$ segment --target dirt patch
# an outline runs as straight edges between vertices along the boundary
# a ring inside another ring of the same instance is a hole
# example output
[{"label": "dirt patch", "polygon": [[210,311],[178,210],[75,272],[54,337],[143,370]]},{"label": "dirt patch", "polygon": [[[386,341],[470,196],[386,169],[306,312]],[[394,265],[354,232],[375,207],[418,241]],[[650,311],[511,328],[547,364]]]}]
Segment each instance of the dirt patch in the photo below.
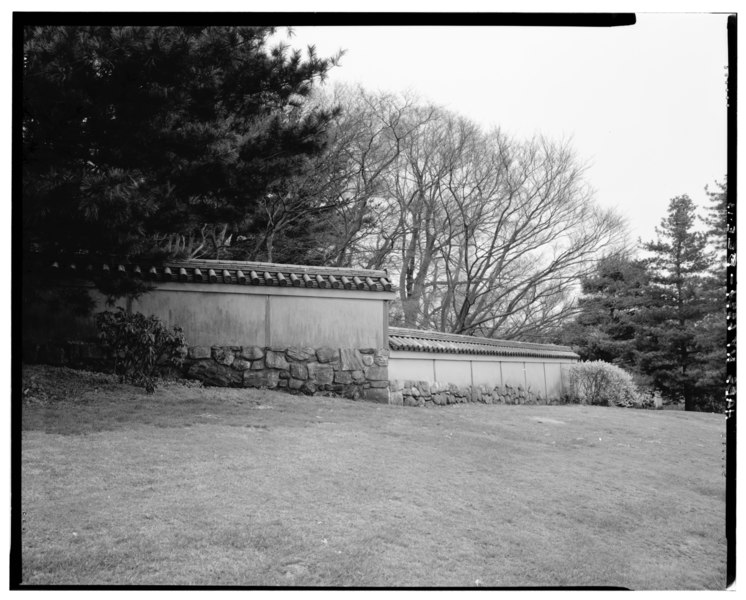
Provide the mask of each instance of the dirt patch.
[{"label": "dirt patch", "polygon": [[530,420],[540,423],[544,423],[561,425],[565,425],[566,422],[551,418],[547,417],[531,416]]}]

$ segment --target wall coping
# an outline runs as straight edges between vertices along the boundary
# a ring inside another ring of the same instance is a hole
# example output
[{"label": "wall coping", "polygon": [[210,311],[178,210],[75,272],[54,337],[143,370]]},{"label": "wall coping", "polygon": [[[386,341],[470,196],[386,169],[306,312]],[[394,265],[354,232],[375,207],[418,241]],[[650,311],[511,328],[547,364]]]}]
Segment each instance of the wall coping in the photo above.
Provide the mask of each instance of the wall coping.
[{"label": "wall coping", "polygon": [[541,344],[503,340],[431,331],[394,327],[389,327],[389,346],[392,351],[410,351],[428,353],[471,355],[509,356],[518,357],[553,358],[579,360],[579,355],[572,351],[570,347],[547,344]]},{"label": "wall coping", "polygon": [[494,363],[514,363],[519,364],[525,362],[540,364],[554,364],[563,365],[572,364],[580,359],[567,356],[539,356],[492,354],[477,354],[471,353],[412,351],[406,350],[396,350],[390,349],[390,356],[392,360],[402,361],[417,360],[453,362]]},{"label": "wall coping", "polygon": [[223,284],[242,286],[278,287],[378,292],[393,292],[393,287],[385,271],[329,267],[321,267],[242,261],[196,260],[151,262],[139,261],[134,263],[123,261],[103,261],[84,256],[74,257],[61,257],[47,264],[49,272],[65,277],[85,278],[121,275],[156,282]]}]

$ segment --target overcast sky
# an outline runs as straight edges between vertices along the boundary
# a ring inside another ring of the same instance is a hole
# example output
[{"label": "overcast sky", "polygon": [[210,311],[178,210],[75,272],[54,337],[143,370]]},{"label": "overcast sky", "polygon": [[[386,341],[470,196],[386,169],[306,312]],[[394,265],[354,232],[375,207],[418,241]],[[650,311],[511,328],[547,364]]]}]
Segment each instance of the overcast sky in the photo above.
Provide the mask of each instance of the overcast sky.
[{"label": "overcast sky", "polygon": [[687,194],[699,205],[707,203],[703,186],[723,180],[726,170],[726,95],[727,35],[725,14],[638,14],[637,25],[615,28],[479,27],[297,27],[291,44],[302,47],[313,43],[321,57],[346,49],[341,65],[331,71],[327,85],[338,81],[359,83],[370,90],[411,91],[490,127],[495,126],[520,139],[542,134],[557,140],[569,137],[580,160],[588,163],[587,178],[602,205],[616,208],[628,218],[632,239],[651,240],[672,196]]}]

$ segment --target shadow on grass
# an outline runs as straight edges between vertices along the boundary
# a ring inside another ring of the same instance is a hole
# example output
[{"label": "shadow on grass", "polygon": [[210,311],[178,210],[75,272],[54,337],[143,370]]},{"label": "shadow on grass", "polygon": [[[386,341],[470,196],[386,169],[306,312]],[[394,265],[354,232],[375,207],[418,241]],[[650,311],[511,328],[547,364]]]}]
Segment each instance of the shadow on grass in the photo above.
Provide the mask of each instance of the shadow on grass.
[{"label": "shadow on grass", "polygon": [[302,427],[320,424],[319,412],[324,413],[338,407],[353,410],[356,403],[338,398],[310,397],[265,390],[233,388],[205,388],[195,382],[181,381],[161,381],[154,394],[147,394],[144,389],[121,383],[112,375],[37,365],[28,365],[23,368],[22,431],[40,431],[51,434],[79,435],[144,426],[167,428],[179,428],[205,424],[250,428],[260,431],[269,431],[273,426]]}]

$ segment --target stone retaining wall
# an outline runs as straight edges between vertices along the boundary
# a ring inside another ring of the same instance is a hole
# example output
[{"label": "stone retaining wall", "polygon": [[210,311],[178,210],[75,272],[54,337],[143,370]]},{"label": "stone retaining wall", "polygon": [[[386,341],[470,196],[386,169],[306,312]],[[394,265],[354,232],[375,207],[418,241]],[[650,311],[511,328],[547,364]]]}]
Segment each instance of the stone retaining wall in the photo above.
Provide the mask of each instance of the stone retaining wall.
[{"label": "stone retaining wall", "polygon": [[[381,348],[349,349],[345,348],[277,347],[266,348],[255,346],[191,346],[180,369],[165,367],[164,372],[199,380],[208,385],[226,387],[245,387],[279,389],[305,394],[325,393],[382,403],[389,403],[389,389],[388,372],[389,350]],[[109,365],[99,344],[86,342],[69,342],[62,344],[26,344],[23,349],[23,360],[30,363],[43,363],[105,370]]]},{"label": "stone retaining wall", "polygon": [[509,385],[493,387],[487,386],[469,386],[461,387],[447,383],[427,381],[391,381],[389,404],[402,404],[406,406],[430,406],[474,402],[490,404],[556,404],[560,402],[559,398],[547,398],[529,389],[525,389],[520,386],[514,387]]},{"label": "stone retaining wall", "polygon": [[266,348],[255,346],[227,347],[223,346],[196,346],[190,348],[184,364],[184,373],[187,377],[200,380],[209,385],[234,387],[275,388],[306,394],[329,392],[353,399],[362,399],[376,402],[389,403],[388,359],[389,349],[377,348],[349,349],[345,348],[278,347]]}]

